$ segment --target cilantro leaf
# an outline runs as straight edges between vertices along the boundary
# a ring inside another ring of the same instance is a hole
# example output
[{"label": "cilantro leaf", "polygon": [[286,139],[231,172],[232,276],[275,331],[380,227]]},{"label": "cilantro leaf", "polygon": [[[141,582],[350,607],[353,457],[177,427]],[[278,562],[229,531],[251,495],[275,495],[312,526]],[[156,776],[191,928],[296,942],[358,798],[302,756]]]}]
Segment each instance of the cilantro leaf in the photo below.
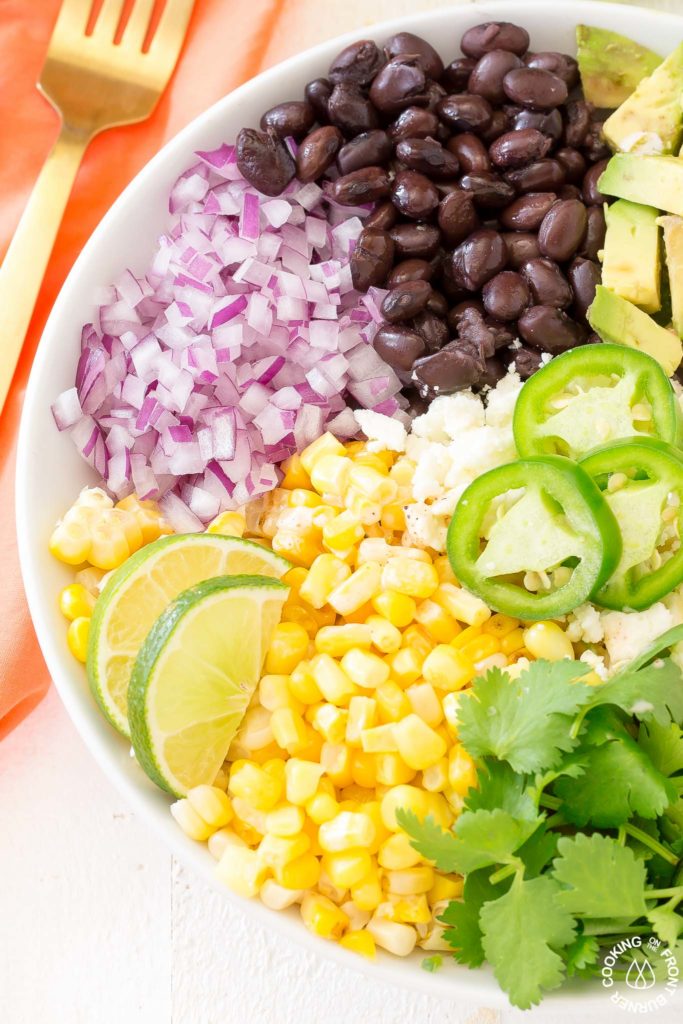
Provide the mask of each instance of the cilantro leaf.
[{"label": "cilantro leaf", "polygon": [[683,931],[683,916],[670,906],[661,905],[649,910],[646,916],[656,934],[669,948],[673,948],[677,943],[678,938]]},{"label": "cilantro leaf", "polygon": [[491,755],[508,762],[516,772],[539,772],[557,765],[563,752],[571,751],[578,743],[568,735],[574,714],[592,697],[592,689],[574,681],[590,669],[582,663],[563,660],[555,662],[536,661],[514,681],[506,673],[494,668],[474,682],[469,698],[462,701],[459,710],[459,734],[464,747],[474,758]]},{"label": "cilantro leaf", "polygon": [[534,819],[538,813],[536,805],[528,789],[528,777],[515,772],[507,763],[489,759],[484,762],[478,774],[478,788],[471,788],[466,797],[464,806],[466,810],[474,811],[482,809],[489,810],[500,808],[516,818]]},{"label": "cilantro leaf", "polygon": [[517,855],[523,862],[525,866],[525,877],[529,878],[538,876],[557,853],[558,834],[547,830],[544,823],[534,833],[517,851]]},{"label": "cilantro leaf", "polygon": [[511,861],[515,850],[531,836],[543,819],[541,815],[530,821],[513,817],[502,809],[470,811],[463,812],[457,820],[454,833],[445,832],[429,817],[422,822],[410,811],[399,809],[396,813],[398,824],[411,836],[411,845],[427,859],[434,861],[439,870],[464,874],[485,866]]},{"label": "cilantro leaf", "polygon": [[[586,749],[587,766],[585,774],[575,779],[562,777],[555,783],[554,792],[562,801],[561,811],[567,820],[582,827],[589,823],[596,827],[609,828],[623,824],[636,813],[647,819],[658,817],[676,798],[676,789],[670,781],[657,770],[645,753],[632,738],[625,734],[620,738]],[[603,780],[604,784],[595,781]]]},{"label": "cilantro leaf", "polygon": [[641,725],[638,738],[639,745],[648,755],[655,766],[663,775],[671,776],[683,770],[683,730],[676,724],[672,722],[667,727],[653,721]]},{"label": "cilantro leaf", "polygon": [[483,869],[469,873],[465,880],[462,902],[452,900],[438,919],[449,926],[444,932],[444,938],[454,950],[454,956],[457,961],[473,968],[480,966],[486,960],[482,945],[482,937],[479,918],[481,908],[484,903],[496,899],[507,891],[511,881],[507,879],[492,886],[490,879],[490,869]]},{"label": "cilantro leaf", "polygon": [[600,951],[599,943],[594,936],[579,935],[563,952],[568,976],[586,976],[592,973],[589,969],[597,963]]},{"label": "cilantro leaf", "polygon": [[575,923],[572,915],[555,901],[560,887],[551,877],[543,876],[528,881],[516,876],[509,891],[497,900],[485,903],[481,910],[482,946],[496,978],[515,1006],[525,1009],[540,1001],[542,991],[558,987],[564,979],[564,963],[557,951],[573,941],[575,934]]},{"label": "cilantro leaf", "polygon": [[443,963],[443,957],[439,954],[432,955],[434,956],[427,957],[422,960],[420,965],[423,970],[432,973],[440,969]]},{"label": "cilantro leaf", "polygon": [[629,666],[595,689],[591,707],[607,704],[614,705],[644,721],[655,721],[662,726],[668,725],[672,720],[676,722],[683,720],[683,678],[677,665],[669,658],[661,658],[639,669]]},{"label": "cilantro leaf", "polygon": [[562,837],[558,843],[559,856],[554,862],[554,876],[564,887],[557,897],[558,904],[576,916],[596,918],[623,918],[632,920],[643,915],[646,909],[643,893],[646,882],[646,872],[642,861],[638,860],[631,849],[621,845],[614,839],[595,833],[590,836],[580,833],[572,837]]}]

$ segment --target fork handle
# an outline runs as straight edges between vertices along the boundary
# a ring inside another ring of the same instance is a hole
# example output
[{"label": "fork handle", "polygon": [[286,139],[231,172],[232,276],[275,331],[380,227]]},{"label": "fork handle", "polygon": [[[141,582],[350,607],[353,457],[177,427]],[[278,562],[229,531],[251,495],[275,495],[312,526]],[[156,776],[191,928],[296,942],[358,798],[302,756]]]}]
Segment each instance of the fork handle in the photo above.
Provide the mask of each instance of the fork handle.
[{"label": "fork handle", "polygon": [[0,269],[0,413],[3,408],[10,387],[63,214],[82,158],[91,136],[76,131],[63,124],[59,135],[41,170]]}]

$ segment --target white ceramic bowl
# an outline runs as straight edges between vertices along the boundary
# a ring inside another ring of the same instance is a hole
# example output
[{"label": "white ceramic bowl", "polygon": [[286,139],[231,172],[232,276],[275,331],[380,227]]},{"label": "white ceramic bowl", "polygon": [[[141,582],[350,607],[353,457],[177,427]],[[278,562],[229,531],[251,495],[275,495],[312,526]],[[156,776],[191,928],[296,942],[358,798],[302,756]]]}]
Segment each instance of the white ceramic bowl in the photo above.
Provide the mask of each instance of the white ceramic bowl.
[{"label": "white ceramic bowl", "polygon": [[[43,654],[65,706],[97,762],[142,818],[150,822],[177,856],[213,882],[213,861],[205,847],[186,839],[169,814],[169,798],[148,781],[130,756],[128,745],[102,718],[91,697],[83,669],[76,665],[66,647],[64,621],[57,608],[56,594],[71,578],[68,569],[49,556],[47,542],[54,524],[83,486],[96,482],[70,440],[56,430],[49,408],[58,393],[73,384],[81,326],[92,317],[96,289],[113,281],[124,268],[144,272],[156,239],[168,221],[167,200],[172,182],[192,163],[194,150],[206,150],[233,139],[241,126],[256,124],[262,111],[284,98],[301,96],[306,82],[324,73],[332,57],[344,46],[363,35],[381,41],[396,31],[411,30],[430,40],[447,59],[456,56],[460,36],[467,27],[489,20],[512,20],[530,31],[532,48],[575,52],[574,31],[577,21],[615,29],[664,54],[683,37],[683,18],[599,2],[505,2],[468,4],[394,20],[323,43],[267,71],[219,101],[172,139],[132,182],[103,219],[78,258],[56,302],[42,338],[26,394],[20,434],[17,473],[17,515],[20,558],[29,605]],[[386,956],[371,964],[333,944],[316,939],[304,929],[297,914],[275,914],[256,901],[246,902],[225,891],[225,898],[241,902],[245,913],[329,958],[371,976],[433,994],[470,997],[495,1006],[506,1002],[490,972],[447,964],[435,975],[420,970],[421,954],[404,961]],[[598,986],[569,987],[550,997],[554,1008],[582,1006],[607,1007],[607,994]]]}]

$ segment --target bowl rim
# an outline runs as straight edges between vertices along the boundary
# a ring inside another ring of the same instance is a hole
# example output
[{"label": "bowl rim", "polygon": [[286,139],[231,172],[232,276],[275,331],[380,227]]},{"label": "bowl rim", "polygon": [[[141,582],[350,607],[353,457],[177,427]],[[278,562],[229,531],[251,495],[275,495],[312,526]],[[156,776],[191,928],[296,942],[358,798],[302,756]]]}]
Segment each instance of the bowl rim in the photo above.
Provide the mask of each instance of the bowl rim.
[{"label": "bowl rim", "polygon": [[[167,808],[162,816],[141,787],[123,773],[98,734],[95,721],[100,711],[84,712],[76,698],[76,684],[60,669],[57,639],[44,613],[46,599],[39,575],[32,566],[33,539],[30,529],[29,481],[33,471],[29,454],[34,405],[59,331],[63,311],[88,259],[139,188],[152,179],[174,155],[181,152],[195,133],[223,111],[239,104],[241,98],[260,86],[276,85],[283,74],[327,59],[363,34],[375,38],[401,31],[418,31],[428,23],[463,17],[475,24],[488,18],[505,20],[538,17],[538,10],[548,0],[474,0],[454,7],[442,7],[372,23],[320,42],[261,72],[204,109],[164,144],[130,181],[103,216],[72,265],[48,317],[31,370],[24,400],[18,438],[16,473],[16,514],[19,561],[31,618],[51,678],[76,729],[95,761],[139,816],[149,824],[169,850],[184,864],[189,864],[227,898],[267,929],[272,929],[316,955],[379,981],[436,997],[466,997],[495,1008],[511,1007],[505,993],[501,990],[488,967],[470,971],[461,965],[446,965],[439,973],[423,974],[413,957],[409,970],[407,961],[382,954],[371,964],[335,943],[325,943],[309,933],[295,915],[272,912],[258,900],[247,900],[231,892],[215,878],[206,849],[188,839],[172,822]],[[601,0],[555,0],[554,6],[578,23],[591,16],[618,22],[620,13],[647,18],[683,30],[683,15]],[[606,996],[596,985],[578,985],[569,980],[560,990],[544,995],[543,1009],[606,1008]]]}]

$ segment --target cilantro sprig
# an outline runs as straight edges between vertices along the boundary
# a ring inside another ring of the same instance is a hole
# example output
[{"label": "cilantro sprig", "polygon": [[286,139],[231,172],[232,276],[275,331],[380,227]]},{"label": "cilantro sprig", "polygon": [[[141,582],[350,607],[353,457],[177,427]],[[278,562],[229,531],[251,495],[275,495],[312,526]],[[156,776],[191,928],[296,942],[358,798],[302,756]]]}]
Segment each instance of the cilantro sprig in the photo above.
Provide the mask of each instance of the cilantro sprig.
[{"label": "cilantro sprig", "polygon": [[655,645],[607,682],[594,688],[581,681],[588,667],[576,662],[534,662],[514,680],[498,668],[477,679],[459,706],[458,727],[461,743],[478,764],[478,786],[467,793],[462,812],[449,832],[429,817],[421,821],[411,811],[399,810],[396,818],[418,851],[441,871],[465,874],[463,899],[451,901],[441,916],[445,937],[458,961],[474,968],[487,961],[513,1004],[525,1009],[539,1002],[544,992],[558,987],[568,977],[599,973],[601,951],[635,928],[653,934],[673,948],[683,932],[683,676],[666,649],[683,638],[683,627],[664,635]]}]

